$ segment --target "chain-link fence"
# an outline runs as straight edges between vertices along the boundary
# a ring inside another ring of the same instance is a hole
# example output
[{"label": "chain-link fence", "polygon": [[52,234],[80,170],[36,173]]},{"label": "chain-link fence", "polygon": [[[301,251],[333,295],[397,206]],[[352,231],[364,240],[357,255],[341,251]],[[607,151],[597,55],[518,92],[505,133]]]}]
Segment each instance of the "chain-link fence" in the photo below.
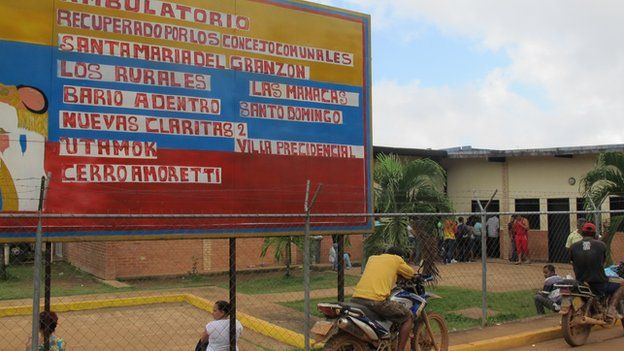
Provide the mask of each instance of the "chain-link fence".
[{"label": "chain-link fence", "polygon": [[[58,318],[52,339],[61,338],[70,350],[149,350],[154,349],[187,350],[193,348],[206,330],[213,337],[230,335],[227,320],[228,306],[218,301],[229,301],[243,330],[238,341],[240,350],[293,350],[305,348],[306,331],[322,316],[316,310],[316,303],[350,298],[361,274],[367,255],[376,254],[391,245],[399,244],[406,252],[406,257],[412,265],[423,262],[425,271],[437,273],[437,282],[428,290],[443,298],[431,301],[430,308],[445,317],[451,331],[534,317],[538,312],[535,305],[536,291],[541,290],[545,279],[544,266],[552,265],[559,276],[574,275],[565,243],[579,239],[574,232],[583,220],[596,223],[601,240],[609,243],[611,262],[624,261],[624,237],[618,212],[521,212],[516,219],[509,213],[385,214],[355,214],[351,217],[374,218],[374,228],[369,234],[333,235],[323,229],[342,215],[311,215],[312,230],[309,235],[309,256],[305,256],[303,232],[265,238],[249,237],[211,239],[202,237],[179,240],[165,240],[45,242],[51,229],[44,215],[41,276],[41,311],[53,311]],[[0,287],[0,350],[24,350],[32,333],[35,244],[15,242],[3,245]],[[16,223],[36,229],[37,217],[18,218],[3,214],[4,230],[11,230]],[[194,218],[175,218],[182,231],[193,224]],[[126,221],[122,217],[106,216],[110,224]],[[310,301],[310,313],[306,314],[306,290]],[[306,217],[300,216],[292,221],[302,224]],[[45,306],[46,292],[50,297],[50,306]],[[395,231],[397,223],[405,231]],[[247,219],[255,224],[259,218]],[[126,237],[133,238],[131,230]]]}]

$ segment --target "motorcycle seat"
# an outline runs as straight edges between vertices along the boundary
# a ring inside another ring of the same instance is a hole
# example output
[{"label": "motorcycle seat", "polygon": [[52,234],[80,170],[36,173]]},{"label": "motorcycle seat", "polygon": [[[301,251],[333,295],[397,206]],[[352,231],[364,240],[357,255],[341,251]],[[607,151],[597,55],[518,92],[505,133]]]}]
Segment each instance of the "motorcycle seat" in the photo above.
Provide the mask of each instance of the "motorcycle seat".
[{"label": "motorcycle seat", "polygon": [[559,283],[555,284],[555,286],[564,285],[572,286],[571,287],[573,291],[579,291],[583,293],[587,293],[588,292],[593,295],[601,297],[604,295],[597,291],[588,284],[586,283],[582,283],[574,279],[565,279]]},{"label": "motorcycle seat", "polygon": [[372,320],[379,321],[384,321],[384,319],[382,318],[376,313],[370,309],[365,306],[355,303],[350,302],[348,303],[340,303],[340,305],[346,308],[348,308],[352,310],[360,310],[355,312],[361,312],[368,318]]}]

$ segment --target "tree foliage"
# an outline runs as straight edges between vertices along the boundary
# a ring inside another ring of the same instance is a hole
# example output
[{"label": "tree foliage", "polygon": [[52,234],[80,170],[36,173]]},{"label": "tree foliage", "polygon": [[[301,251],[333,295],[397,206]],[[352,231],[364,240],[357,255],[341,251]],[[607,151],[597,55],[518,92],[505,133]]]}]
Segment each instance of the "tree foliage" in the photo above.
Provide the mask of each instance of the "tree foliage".
[{"label": "tree foliage", "polygon": [[[379,154],[375,163],[374,176],[374,204],[376,213],[420,213],[447,212],[451,210],[450,202],[444,191],[446,180],[446,171],[437,163],[429,159],[420,159],[408,161],[403,161],[396,155],[389,155]],[[405,216],[381,217],[373,234],[365,240],[364,248],[367,256],[381,253],[391,246],[395,246],[411,249],[406,228],[411,224],[415,231],[416,237],[420,241],[425,265],[425,272],[437,274],[435,264],[437,249],[436,220],[434,217],[412,218]]]},{"label": "tree foliage", "polygon": [[591,198],[596,204],[600,203],[606,198],[611,195],[616,195],[620,196],[624,195],[624,153],[618,152],[607,152],[599,154],[596,164],[593,169],[588,172],[581,180],[581,186],[583,189],[583,193],[586,198]]},{"label": "tree foliage", "polygon": [[[587,204],[593,202],[597,206],[610,196],[624,196],[624,153],[620,152],[606,152],[600,154],[593,169],[588,172],[581,180],[581,187],[585,198],[592,201],[586,201]],[[611,244],[617,230],[624,219],[623,215],[612,215],[602,239],[607,246],[608,257],[606,262],[609,266],[612,262],[611,255]],[[600,223],[595,224],[600,225]]]},{"label": "tree foliage", "polygon": [[267,254],[270,247],[274,247],[274,257],[277,262],[284,262],[286,266],[285,276],[289,277],[291,275],[292,255],[292,245],[295,245],[298,249],[303,249],[303,237],[297,236],[281,236],[279,237],[269,237],[265,238],[262,247],[260,256],[264,258]]}]

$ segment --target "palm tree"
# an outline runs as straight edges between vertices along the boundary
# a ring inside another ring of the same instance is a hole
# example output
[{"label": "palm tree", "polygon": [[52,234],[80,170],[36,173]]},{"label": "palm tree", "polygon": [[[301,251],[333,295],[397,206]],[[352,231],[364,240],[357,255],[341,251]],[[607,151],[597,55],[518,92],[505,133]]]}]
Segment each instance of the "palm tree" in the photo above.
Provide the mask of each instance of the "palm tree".
[{"label": "palm tree", "polygon": [[297,248],[303,249],[303,237],[297,236],[281,236],[279,237],[269,237],[265,238],[262,247],[260,256],[265,257],[270,247],[274,246],[274,256],[275,260],[279,262],[283,259],[285,254],[285,259],[286,269],[285,276],[290,278],[291,274],[292,254],[292,248],[293,243]]},{"label": "palm tree", "polygon": [[[421,159],[409,161],[402,161],[398,156],[379,154],[375,163],[374,178],[375,211],[379,213],[427,213],[445,211],[450,211],[451,207],[448,198],[444,192],[446,174],[443,168],[437,163],[429,159]],[[367,256],[381,253],[390,246],[409,247],[407,228],[410,223],[414,229],[418,240],[423,244],[422,249],[425,264],[424,271],[433,274],[438,274],[434,263],[437,257],[437,237],[433,234],[436,229],[437,219],[433,217],[412,218],[397,216],[380,219],[381,225],[376,226],[375,231],[365,242],[365,252]]]},{"label": "palm tree", "polygon": [[[624,195],[624,153],[620,152],[606,152],[600,154],[593,169],[588,172],[581,180],[581,185],[584,197],[593,201],[597,206],[610,196],[620,196]],[[607,232],[602,239],[607,246],[607,265],[612,264],[611,253],[611,244],[614,237],[615,233],[624,219],[623,215],[611,216],[610,225],[606,228]],[[595,224],[600,225],[600,223]]]}]

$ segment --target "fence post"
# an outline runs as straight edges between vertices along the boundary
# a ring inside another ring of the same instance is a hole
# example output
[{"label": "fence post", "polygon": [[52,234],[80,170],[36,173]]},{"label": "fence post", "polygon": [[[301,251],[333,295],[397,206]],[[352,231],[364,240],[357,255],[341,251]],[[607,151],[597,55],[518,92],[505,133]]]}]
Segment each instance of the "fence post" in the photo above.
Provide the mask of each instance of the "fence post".
[{"label": "fence post", "polygon": [[232,236],[229,240],[229,290],[230,288],[229,295],[230,294],[229,298],[231,306],[231,310],[229,318],[229,340],[230,350],[236,350],[237,343],[236,340],[236,313],[237,309],[236,296],[236,283],[237,279],[236,264],[236,238]]},{"label": "fence post", "polygon": [[7,271],[7,267],[5,264],[5,251],[3,247],[1,248],[0,249],[0,281],[5,280],[8,278]]},{"label": "fence post", "polygon": [[590,201],[593,208],[594,220],[596,228],[596,235],[598,238],[601,237],[602,233],[602,228],[601,213],[600,206],[601,206],[604,199],[597,205],[596,204],[591,197],[588,197]]},{"label": "fence post", "polygon": [[336,259],[338,264],[337,267],[337,300],[340,302],[344,302],[344,286],[345,282],[344,269],[344,235],[338,235],[337,246],[338,246],[337,255]]},{"label": "fence post", "polygon": [[485,327],[487,323],[487,232],[486,223],[487,219],[486,212],[487,214],[487,209],[495,196],[498,190],[495,190],[491,197],[484,208],[480,201],[477,197],[476,201],[479,206],[481,214],[481,222],[482,226],[481,239],[481,251],[482,273],[482,315],[481,328]]},{"label": "fence post", "polygon": [[39,326],[40,294],[42,250],[42,215],[46,184],[46,177],[42,175],[41,180],[38,209],[38,221],[36,233],[35,250],[33,273],[33,282],[34,286],[33,301],[33,309],[31,337],[31,351],[37,351],[39,342],[38,337]]},{"label": "fence post", "polygon": [[[52,245],[50,241],[46,241],[45,248],[45,261],[44,265],[45,269],[44,276],[44,311],[49,313],[51,310],[51,275]],[[44,336],[44,351],[50,351],[50,347],[49,342],[50,335],[46,333]]]},{"label": "fence post", "polygon": [[305,214],[304,245],[304,341],[305,351],[309,351],[310,349],[310,291],[310,224],[311,220],[310,215],[312,207],[321,188],[322,184],[319,184],[313,196],[311,201],[309,200],[310,190],[310,180],[307,180],[304,206]]}]

